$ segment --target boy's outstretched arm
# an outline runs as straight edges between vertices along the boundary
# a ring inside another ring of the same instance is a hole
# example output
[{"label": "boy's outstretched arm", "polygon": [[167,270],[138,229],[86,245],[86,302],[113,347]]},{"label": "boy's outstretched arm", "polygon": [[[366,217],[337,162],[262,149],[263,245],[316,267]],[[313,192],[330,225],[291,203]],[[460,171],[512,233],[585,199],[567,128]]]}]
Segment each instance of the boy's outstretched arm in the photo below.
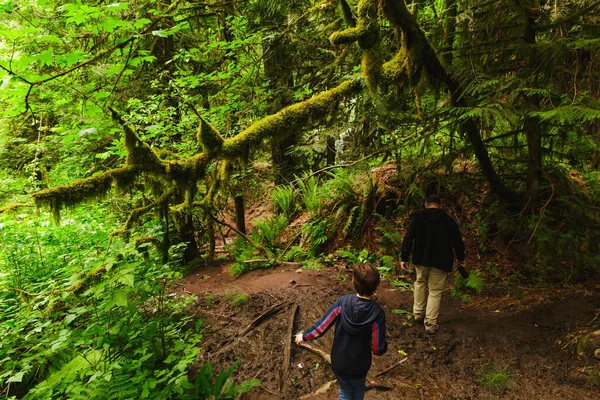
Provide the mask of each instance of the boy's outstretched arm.
[{"label": "boy's outstretched arm", "polygon": [[326,333],[335,322],[341,312],[341,303],[339,299],[331,305],[331,306],[327,311],[312,327],[307,330],[302,334],[297,334],[295,341],[298,344],[303,341],[308,341],[316,338]]},{"label": "boy's outstretched arm", "polygon": [[372,331],[372,337],[373,341],[372,346],[372,353],[377,356],[383,355],[387,350],[388,346],[386,338],[386,329],[385,314],[381,313],[383,314],[372,324],[373,333]]}]

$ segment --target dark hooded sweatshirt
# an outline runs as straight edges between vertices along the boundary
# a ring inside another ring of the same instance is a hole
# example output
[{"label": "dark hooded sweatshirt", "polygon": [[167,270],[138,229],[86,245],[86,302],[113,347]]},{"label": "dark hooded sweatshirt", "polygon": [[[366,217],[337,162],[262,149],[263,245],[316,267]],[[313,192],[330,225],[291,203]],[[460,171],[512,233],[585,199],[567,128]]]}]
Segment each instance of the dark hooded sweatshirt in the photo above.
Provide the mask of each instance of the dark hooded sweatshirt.
[{"label": "dark hooded sweatshirt", "polygon": [[465,257],[465,248],[457,223],[441,209],[430,208],[416,212],[412,217],[402,245],[401,256],[401,261],[408,261],[412,251],[412,264],[431,267],[450,272],[453,266],[454,257],[453,250],[459,261],[464,261]]},{"label": "dark hooded sweatshirt", "polygon": [[308,341],[323,335],[335,323],[334,339],[331,354],[332,368],[336,373],[346,376],[354,377],[365,376],[370,368],[373,354],[378,356],[384,354],[387,350],[387,342],[385,336],[385,312],[375,301],[359,298],[356,294],[341,296],[314,325],[303,334],[303,340]]}]

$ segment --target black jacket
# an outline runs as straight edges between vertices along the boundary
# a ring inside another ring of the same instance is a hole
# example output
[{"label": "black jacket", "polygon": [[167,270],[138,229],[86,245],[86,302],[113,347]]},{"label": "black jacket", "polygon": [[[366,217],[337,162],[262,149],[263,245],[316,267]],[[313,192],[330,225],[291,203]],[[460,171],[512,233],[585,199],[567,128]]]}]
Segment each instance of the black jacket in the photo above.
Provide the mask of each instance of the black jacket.
[{"label": "black jacket", "polygon": [[401,257],[401,261],[408,261],[412,252],[412,264],[436,268],[448,272],[452,270],[454,258],[453,251],[455,252],[457,258],[461,263],[465,258],[465,248],[457,223],[441,209],[430,208],[416,212],[412,217],[407,231],[402,244]]},{"label": "black jacket", "polygon": [[359,298],[356,294],[341,296],[314,325],[303,334],[303,340],[308,341],[323,335],[335,323],[334,341],[331,352],[332,368],[335,372],[347,376],[357,377],[366,375],[371,365],[372,359],[371,353],[378,356],[384,354],[387,350],[385,319],[385,311],[374,301]]}]

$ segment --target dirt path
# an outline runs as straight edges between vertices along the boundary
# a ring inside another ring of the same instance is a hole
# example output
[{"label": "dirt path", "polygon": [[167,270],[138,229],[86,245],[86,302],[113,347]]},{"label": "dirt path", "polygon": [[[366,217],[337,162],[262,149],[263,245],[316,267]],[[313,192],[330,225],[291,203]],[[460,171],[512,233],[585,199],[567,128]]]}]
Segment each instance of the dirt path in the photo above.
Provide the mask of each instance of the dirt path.
[{"label": "dirt path", "polygon": [[[396,290],[384,281],[378,291],[378,301],[385,308],[388,321],[389,351],[382,357],[375,359],[371,370],[373,374],[408,358],[405,362],[376,380],[377,384],[390,390],[373,389],[367,392],[366,399],[600,399],[600,386],[587,376],[586,360],[578,360],[574,353],[575,345],[571,339],[600,326],[600,295],[597,290],[524,290],[519,299],[506,297],[505,293],[474,295],[471,303],[465,304],[445,293],[439,322],[443,329],[434,336],[425,335],[423,325],[413,325],[404,314],[393,314],[390,310],[411,310],[412,292]],[[205,321],[206,330],[200,362],[210,361],[215,368],[225,368],[238,359],[242,360],[237,371],[237,378],[257,378],[263,382],[262,386],[244,395],[242,399],[297,399],[312,393],[334,378],[330,368],[320,356],[292,345],[289,365],[284,358],[290,323],[290,312],[298,305],[293,332],[309,327],[338,296],[352,292],[349,280],[339,281],[337,269],[327,268],[320,271],[294,269],[289,267],[254,271],[234,280],[229,275],[225,264],[216,264],[205,268],[181,280],[178,286],[180,292],[198,295],[196,311]],[[311,343],[329,353],[333,336],[331,332]],[[323,394],[311,395],[305,399],[337,399],[337,385],[333,384]],[[257,320],[268,309],[273,313]],[[287,377],[281,376],[286,367],[290,370]],[[246,302],[241,293],[248,294]]]}]

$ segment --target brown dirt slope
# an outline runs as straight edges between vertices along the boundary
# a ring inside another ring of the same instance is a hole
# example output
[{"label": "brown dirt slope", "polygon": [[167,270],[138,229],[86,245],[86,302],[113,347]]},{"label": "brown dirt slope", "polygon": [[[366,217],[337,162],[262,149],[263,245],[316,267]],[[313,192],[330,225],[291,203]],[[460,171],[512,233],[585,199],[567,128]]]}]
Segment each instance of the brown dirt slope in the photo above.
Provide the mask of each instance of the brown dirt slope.
[{"label": "brown dirt slope", "polygon": [[[599,327],[600,295],[597,290],[570,289],[526,290],[518,299],[501,294],[487,293],[474,296],[468,305],[445,293],[440,318],[441,331],[432,336],[425,335],[423,325],[414,325],[405,314],[392,313],[391,309],[411,310],[412,292],[396,290],[384,281],[378,291],[378,301],[387,312],[389,352],[375,360],[371,369],[373,375],[408,357],[406,361],[374,381],[380,387],[368,391],[365,399],[600,399],[600,386],[591,377],[590,360],[579,360],[574,353],[576,336]],[[229,276],[226,264],[213,264],[179,281],[179,292],[198,296],[195,312],[204,319],[205,333],[202,353],[198,363],[210,361],[215,368],[225,368],[238,359],[242,360],[236,374],[237,380],[256,378],[264,383],[241,399],[337,399],[337,385],[333,384],[321,394],[313,393],[335,377],[322,357],[292,344],[289,362],[284,358],[289,329],[291,311],[297,303],[299,310],[294,321],[293,332],[309,327],[338,296],[353,292],[349,280],[341,281],[336,268],[326,268],[320,271],[300,270],[288,267],[254,271],[234,280]],[[311,344],[328,352],[332,343],[332,331]],[[271,316],[256,320],[262,313],[276,305]],[[481,382],[487,376],[491,382],[506,382],[498,387]],[[240,305],[231,305],[236,302],[243,302],[238,293],[248,294],[248,300]],[[281,376],[287,367],[289,376]]]}]

